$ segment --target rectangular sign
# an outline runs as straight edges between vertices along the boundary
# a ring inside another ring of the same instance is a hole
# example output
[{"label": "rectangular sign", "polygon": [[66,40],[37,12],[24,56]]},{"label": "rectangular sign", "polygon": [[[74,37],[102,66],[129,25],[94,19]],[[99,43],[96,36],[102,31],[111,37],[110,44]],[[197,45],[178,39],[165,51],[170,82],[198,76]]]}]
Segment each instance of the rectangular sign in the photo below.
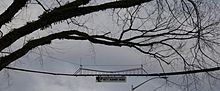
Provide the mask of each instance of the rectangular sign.
[{"label": "rectangular sign", "polygon": [[96,77],[96,82],[126,82],[126,77],[124,76],[100,76]]}]

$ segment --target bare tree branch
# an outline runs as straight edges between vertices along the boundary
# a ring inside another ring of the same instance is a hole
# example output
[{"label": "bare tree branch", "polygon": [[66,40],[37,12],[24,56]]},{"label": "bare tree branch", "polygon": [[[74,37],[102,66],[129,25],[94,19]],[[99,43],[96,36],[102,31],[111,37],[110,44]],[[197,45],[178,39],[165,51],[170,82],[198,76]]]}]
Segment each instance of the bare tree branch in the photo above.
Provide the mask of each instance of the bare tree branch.
[{"label": "bare tree branch", "polygon": [[14,2],[9,6],[7,10],[3,12],[0,16],[0,29],[2,25],[11,21],[15,14],[23,7],[24,7],[29,0],[14,0]]},{"label": "bare tree branch", "polygon": [[10,53],[11,54],[0,58],[1,59],[0,64],[0,70],[1,70],[6,66],[10,64],[12,62],[23,56],[29,52],[32,49],[36,47],[45,45],[46,44],[50,44],[52,40],[57,39],[63,39],[80,40],[87,40],[93,43],[108,45],[117,46],[130,46],[126,41],[125,43],[121,42],[121,43],[116,39],[103,36],[102,37],[98,35],[89,35],[85,33],[77,31],[78,30],[72,30],[68,31],[64,31],[59,33],[55,33],[41,38],[32,40],[30,41],[21,48],[14,52]]},{"label": "bare tree branch", "polygon": [[[41,15],[39,20],[29,23],[21,28],[15,29],[11,32],[7,34],[0,39],[0,43],[5,43],[1,45],[0,46],[0,51],[1,51],[13,43],[20,38],[35,31],[40,28],[44,28],[51,25],[52,23],[67,19],[73,17],[84,15],[90,13],[99,11],[114,8],[125,8],[130,7],[141,4],[147,2],[152,1],[150,0],[135,0],[134,2],[130,0],[127,0],[123,1],[116,1],[99,5],[95,6],[91,6],[83,7],[76,8],[75,6],[65,7],[65,5],[62,7],[57,8],[51,11],[52,12],[45,13],[42,15]],[[74,2],[70,3],[73,4],[74,4]],[[67,5],[69,5],[68,3]]]}]

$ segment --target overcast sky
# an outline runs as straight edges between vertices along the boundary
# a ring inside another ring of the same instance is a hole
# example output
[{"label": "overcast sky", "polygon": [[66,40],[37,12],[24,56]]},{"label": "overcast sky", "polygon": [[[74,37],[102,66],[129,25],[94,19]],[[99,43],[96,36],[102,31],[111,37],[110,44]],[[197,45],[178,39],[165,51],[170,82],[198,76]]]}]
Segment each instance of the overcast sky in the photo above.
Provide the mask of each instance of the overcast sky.
[{"label": "overcast sky", "polygon": [[[32,50],[26,55],[17,61],[10,65],[12,66],[36,70],[55,72],[64,73],[74,73],[78,69],[80,64],[83,65],[122,65],[120,66],[82,66],[85,67],[98,69],[109,70],[117,70],[135,68],[140,67],[140,64],[144,64],[145,70],[151,73],[156,71],[161,72],[161,70],[154,61],[147,56],[133,49],[125,47],[115,47],[100,45],[92,44],[87,41],[72,41],[62,40],[60,41],[56,40],[49,46],[45,46],[38,48]],[[123,83],[98,83],[95,81],[95,77],[77,77],[55,76],[48,75],[42,74],[30,73],[8,70],[0,72],[0,91],[64,91],[126,91],[131,91],[131,87],[132,85],[136,86],[142,82],[146,80],[152,77],[127,77],[127,82]],[[106,19],[112,19],[107,12],[103,14],[96,13],[91,16],[84,16],[89,20],[88,26],[100,30],[96,33],[107,31],[111,29],[116,30],[118,28],[114,27],[109,28],[109,26],[116,26]],[[42,9],[38,5],[34,5],[29,6],[21,11],[14,21],[11,22],[11,28],[15,28],[23,25],[25,21],[35,20],[42,12]],[[170,83],[163,79],[157,79],[150,81],[134,91],[182,91],[187,89],[182,89],[177,86],[169,84]],[[41,36],[46,35],[50,32],[54,30],[58,31],[72,28],[64,24],[60,25],[54,25],[53,29],[49,29],[44,31],[36,32],[32,35],[36,35],[40,34]],[[12,0],[0,0],[0,11],[3,12],[10,4]],[[209,89],[208,82],[204,81],[204,82],[207,87],[197,87],[202,91],[206,91]],[[174,81],[179,81],[177,76],[172,76],[172,78],[167,78]],[[18,45],[13,45],[11,50],[16,50]],[[218,91],[220,87],[213,87],[213,91]],[[3,27],[3,30],[6,34],[7,30],[6,27]],[[219,82],[217,81],[213,86],[217,85],[218,86]],[[134,65],[132,66],[121,66],[123,65]],[[48,3],[49,6],[54,4]],[[48,1],[46,0],[39,0],[42,1]],[[79,21],[82,19],[78,19]],[[114,25],[107,25],[112,24]],[[28,38],[31,39],[31,37]]]}]

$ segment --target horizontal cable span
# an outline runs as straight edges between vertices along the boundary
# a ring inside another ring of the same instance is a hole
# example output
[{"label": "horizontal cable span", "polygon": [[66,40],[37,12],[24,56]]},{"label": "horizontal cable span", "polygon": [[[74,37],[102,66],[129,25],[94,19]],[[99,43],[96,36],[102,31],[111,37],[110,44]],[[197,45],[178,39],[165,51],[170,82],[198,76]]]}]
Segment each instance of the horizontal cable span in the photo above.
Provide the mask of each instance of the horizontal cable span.
[{"label": "horizontal cable span", "polygon": [[20,71],[34,73],[46,74],[50,75],[54,75],[67,76],[167,76],[178,75],[191,74],[198,73],[209,72],[216,71],[220,70],[220,67],[209,68],[205,69],[195,70],[185,71],[171,72],[163,73],[159,73],[143,74],[77,74],[63,73],[59,73],[51,72],[41,71],[31,70],[19,68],[11,67],[5,67],[5,69],[15,70]]}]

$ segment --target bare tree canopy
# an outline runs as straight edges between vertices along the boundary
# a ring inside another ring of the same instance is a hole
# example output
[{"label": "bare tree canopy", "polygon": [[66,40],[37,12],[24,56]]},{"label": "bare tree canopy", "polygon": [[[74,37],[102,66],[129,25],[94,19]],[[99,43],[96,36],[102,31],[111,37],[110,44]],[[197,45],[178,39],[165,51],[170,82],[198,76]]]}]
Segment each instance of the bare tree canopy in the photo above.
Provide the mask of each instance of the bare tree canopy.
[{"label": "bare tree canopy", "polygon": [[[203,72],[212,77],[218,78],[214,71],[220,70],[219,66],[220,48],[220,34],[219,30],[220,24],[220,19],[219,14],[220,14],[218,1],[212,0],[99,0],[40,0],[13,0],[11,4],[2,11],[0,17],[0,54],[1,52],[0,61],[0,68],[1,72],[4,68],[8,68],[11,63],[17,60],[30,52],[32,49],[47,45],[53,45],[53,40],[74,40],[87,41],[93,44],[99,44],[108,46],[127,47],[134,49],[142,53],[158,62],[160,67],[164,74],[171,72],[173,72],[172,75],[179,75],[179,72],[184,72],[180,75],[198,73]],[[102,28],[96,28],[102,25],[98,23],[99,20],[88,20],[93,17],[100,18],[103,18],[99,16],[106,14],[113,19],[104,19],[101,21],[112,22],[107,26],[111,29],[104,29],[104,23]],[[22,12],[32,7],[38,7],[33,10],[41,12],[31,17],[22,17]],[[15,45],[19,46],[14,50],[10,50],[10,47]],[[41,35],[36,35],[36,32],[47,32]],[[64,25],[68,26],[68,28],[56,28]],[[21,17],[27,20],[18,21]]]}]

